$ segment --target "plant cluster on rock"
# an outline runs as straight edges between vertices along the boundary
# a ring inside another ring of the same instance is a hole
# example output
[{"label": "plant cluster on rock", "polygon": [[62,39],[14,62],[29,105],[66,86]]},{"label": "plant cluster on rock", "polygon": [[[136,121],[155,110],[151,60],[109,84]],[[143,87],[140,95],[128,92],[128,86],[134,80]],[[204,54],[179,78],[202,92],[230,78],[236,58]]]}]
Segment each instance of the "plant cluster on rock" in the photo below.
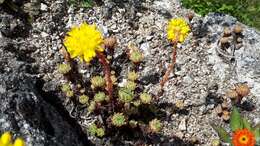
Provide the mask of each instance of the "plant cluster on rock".
[{"label": "plant cluster on rock", "polygon": [[[153,115],[157,114],[145,114],[155,112],[152,107],[156,104],[156,101],[152,95],[148,93],[140,87],[139,83],[138,67],[142,62],[144,58],[142,51],[133,44],[128,44],[128,49],[126,53],[130,64],[130,71],[127,73],[126,82],[121,85],[117,84],[117,76],[116,78],[117,71],[112,68],[110,64],[114,58],[109,55],[116,47],[116,43],[117,41],[115,37],[104,38],[95,25],[91,25],[85,23],[74,27],[70,30],[65,38],[64,45],[68,53],[65,52],[65,63],[58,65],[58,69],[61,74],[63,74],[67,81],[61,85],[61,89],[68,100],[76,101],[76,103],[82,105],[88,114],[92,114],[101,117],[89,124],[87,130],[90,135],[100,137],[114,135],[119,131],[123,131],[127,129],[132,129],[149,135],[152,134],[156,134],[160,132],[163,126],[160,120]],[[103,73],[92,75],[89,81],[80,81],[78,85],[69,80],[74,76],[74,74],[73,61],[78,58],[81,63],[85,63],[89,65],[93,64],[94,60],[97,58],[103,69]]]}]

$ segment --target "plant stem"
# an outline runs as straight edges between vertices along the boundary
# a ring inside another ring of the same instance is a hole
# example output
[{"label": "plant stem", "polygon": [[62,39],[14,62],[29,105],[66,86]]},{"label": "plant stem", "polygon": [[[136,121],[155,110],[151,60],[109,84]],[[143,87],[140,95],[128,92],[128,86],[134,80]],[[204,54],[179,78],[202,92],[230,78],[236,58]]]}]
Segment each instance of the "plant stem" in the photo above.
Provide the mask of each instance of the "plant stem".
[{"label": "plant stem", "polygon": [[162,91],[165,84],[168,80],[169,78],[170,73],[173,71],[176,61],[177,49],[177,42],[173,42],[174,46],[173,47],[172,59],[172,63],[169,65],[168,69],[164,75],[162,80],[160,81],[161,91]]},{"label": "plant stem", "polygon": [[109,64],[104,54],[100,52],[97,52],[97,57],[99,58],[99,62],[101,63],[103,67],[103,71],[105,75],[106,84],[106,86],[107,84],[106,89],[109,95],[109,98],[112,99],[113,93],[113,84],[111,78],[111,72]]}]

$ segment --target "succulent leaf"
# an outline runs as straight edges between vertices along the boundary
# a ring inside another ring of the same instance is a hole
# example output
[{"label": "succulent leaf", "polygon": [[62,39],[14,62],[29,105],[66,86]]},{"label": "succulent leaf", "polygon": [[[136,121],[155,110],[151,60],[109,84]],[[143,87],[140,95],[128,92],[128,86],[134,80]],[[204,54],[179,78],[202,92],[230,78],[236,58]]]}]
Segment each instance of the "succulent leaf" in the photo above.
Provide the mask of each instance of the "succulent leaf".
[{"label": "succulent leaf", "polygon": [[131,71],[127,73],[129,74],[127,76],[130,81],[134,81],[138,79],[138,75],[135,71]]},{"label": "succulent leaf", "polygon": [[59,64],[58,67],[58,71],[62,74],[66,74],[70,72],[71,70],[71,66],[68,64],[64,64],[66,63],[62,64]]},{"label": "succulent leaf", "polygon": [[140,97],[142,103],[146,104],[150,104],[150,103],[152,99],[151,95],[147,93],[145,93],[145,92],[141,94]]},{"label": "succulent leaf", "polygon": [[88,128],[88,132],[90,133],[90,135],[94,136],[95,135],[97,131],[97,127],[95,123],[91,124]]},{"label": "succulent leaf", "polygon": [[149,127],[151,131],[151,132],[156,133],[160,132],[162,128],[162,124],[160,120],[157,119],[153,119],[153,120],[149,122]]},{"label": "succulent leaf", "polygon": [[133,91],[136,89],[136,83],[132,81],[127,81],[126,86],[125,87],[130,90]]},{"label": "succulent leaf", "polygon": [[112,117],[112,124],[115,126],[120,127],[126,124],[126,119],[124,115],[122,114],[124,113],[115,113]]},{"label": "succulent leaf", "polygon": [[103,137],[105,134],[105,132],[103,128],[98,128],[97,130],[96,128],[96,133],[98,137]]},{"label": "succulent leaf", "polygon": [[138,63],[142,62],[143,58],[143,54],[138,50],[133,50],[130,55],[130,58],[129,59],[134,63]]},{"label": "succulent leaf", "polygon": [[89,97],[85,95],[81,95],[80,97],[79,95],[79,102],[82,104],[87,104],[89,99]]},{"label": "succulent leaf", "polygon": [[121,90],[120,88],[118,92],[119,100],[119,101],[124,103],[128,103],[132,101],[134,97],[134,92],[126,88],[121,88]]},{"label": "succulent leaf", "polygon": [[100,87],[104,87],[106,82],[105,83],[105,79],[103,77],[99,76],[95,76],[91,78],[91,83],[94,89],[95,88]]},{"label": "succulent leaf", "polygon": [[64,92],[70,91],[71,89],[70,84],[68,83],[66,83],[61,86],[61,90]]},{"label": "succulent leaf", "polygon": [[94,111],[96,108],[96,102],[95,101],[91,101],[88,108],[88,112],[90,112],[90,113]]},{"label": "succulent leaf", "polygon": [[101,102],[105,100],[106,98],[106,96],[104,92],[99,92],[95,94],[94,99],[95,102]]}]

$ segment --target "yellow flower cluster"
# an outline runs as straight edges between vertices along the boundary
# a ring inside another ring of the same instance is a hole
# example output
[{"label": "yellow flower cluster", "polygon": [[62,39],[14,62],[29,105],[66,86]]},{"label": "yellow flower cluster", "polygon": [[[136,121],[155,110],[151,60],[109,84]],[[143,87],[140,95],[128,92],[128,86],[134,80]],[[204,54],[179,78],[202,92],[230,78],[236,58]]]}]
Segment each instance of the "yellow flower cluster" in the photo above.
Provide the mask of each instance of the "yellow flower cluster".
[{"label": "yellow flower cluster", "polygon": [[0,146],[25,146],[25,144],[24,140],[20,139],[22,138],[17,138],[14,142],[13,144],[12,141],[12,134],[11,136],[10,132],[6,132],[3,134],[2,135],[0,139]]},{"label": "yellow flower cluster", "polygon": [[80,25],[80,26],[72,28],[67,34],[69,35],[65,37],[64,44],[66,46],[67,50],[72,58],[79,57],[81,61],[83,60],[88,63],[96,56],[96,51],[100,52],[104,51],[104,48],[102,46],[104,41],[101,33],[97,29],[96,25],[89,25],[86,23],[84,23]]},{"label": "yellow flower cluster", "polygon": [[171,19],[169,22],[167,30],[167,35],[169,40],[173,42],[180,42],[180,43],[184,42],[184,41],[188,34],[190,30],[188,23],[182,18],[174,18],[176,19]]}]

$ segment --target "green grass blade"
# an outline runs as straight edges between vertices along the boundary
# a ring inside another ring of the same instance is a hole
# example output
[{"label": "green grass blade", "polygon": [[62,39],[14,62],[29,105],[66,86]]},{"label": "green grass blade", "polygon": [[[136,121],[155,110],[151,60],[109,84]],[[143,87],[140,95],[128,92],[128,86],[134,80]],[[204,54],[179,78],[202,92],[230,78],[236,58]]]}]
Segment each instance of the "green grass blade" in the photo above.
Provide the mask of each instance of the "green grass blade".
[{"label": "green grass blade", "polygon": [[211,124],[211,125],[216,132],[217,132],[219,137],[221,138],[219,139],[226,143],[230,143],[231,141],[230,137],[227,131],[223,128],[214,124]]},{"label": "green grass blade", "polygon": [[230,120],[230,127],[233,132],[237,130],[238,129],[242,129],[243,127],[243,126],[240,114],[237,108],[235,107],[233,107]]},{"label": "green grass blade", "polygon": [[251,124],[247,119],[243,118],[242,119],[243,128],[245,128],[251,131],[252,131],[252,127]]}]

